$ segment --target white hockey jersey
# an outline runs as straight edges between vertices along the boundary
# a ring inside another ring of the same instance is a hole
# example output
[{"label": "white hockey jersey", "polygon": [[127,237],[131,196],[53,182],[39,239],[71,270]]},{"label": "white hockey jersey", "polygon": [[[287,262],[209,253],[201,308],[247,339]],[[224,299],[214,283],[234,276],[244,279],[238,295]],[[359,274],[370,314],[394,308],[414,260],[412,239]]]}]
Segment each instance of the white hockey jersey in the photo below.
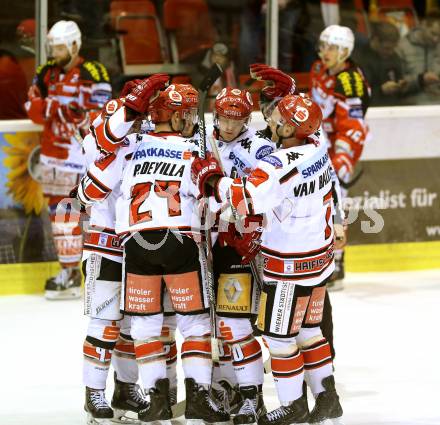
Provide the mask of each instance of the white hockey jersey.
[{"label": "white hockey jersey", "polygon": [[331,275],[334,269],[333,248],[333,216],[334,209],[332,193],[332,168],[326,146],[321,138],[304,145],[280,150],[263,158],[258,163],[255,170],[251,173],[244,184],[242,179],[222,178],[217,186],[217,196],[225,203],[231,201],[240,214],[250,214],[266,213],[268,222],[262,236],[262,252],[264,259],[264,280],[281,280],[292,281],[300,285],[311,286],[318,284]]},{"label": "white hockey jersey", "polygon": [[[85,261],[92,253],[96,253],[110,260],[122,263],[123,255],[123,250],[120,239],[115,232],[116,206],[116,201],[119,195],[119,188],[115,187],[113,191],[104,199],[101,202],[93,203],[90,208],[89,220],[87,228],[85,229],[82,260]],[[82,145],[84,150],[87,170],[97,161],[102,160],[107,155],[102,155],[92,134],[88,134],[84,139]]]},{"label": "white hockey jersey", "polygon": [[219,140],[211,140],[211,143],[217,143],[217,147],[226,176],[233,177],[242,177],[248,175],[255,167],[258,161],[275,150],[275,143],[265,137],[259,132],[249,127],[234,140],[230,142],[226,142]]},{"label": "white hockey jersey", "polygon": [[108,156],[107,163],[101,164],[97,161],[90,167],[87,175],[82,179],[80,196],[84,196],[86,202],[98,201],[106,198],[111,191],[120,185],[120,195],[117,200],[116,207],[116,233],[123,236],[143,230],[154,230],[171,229],[183,232],[197,232],[199,228],[199,219],[195,210],[197,198],[199,193],[190,176],[193,150],[197,150],[197,146],[176,135],[151,133],[149,134],[134,134],[127,136],[124,145],[116,153]]}]

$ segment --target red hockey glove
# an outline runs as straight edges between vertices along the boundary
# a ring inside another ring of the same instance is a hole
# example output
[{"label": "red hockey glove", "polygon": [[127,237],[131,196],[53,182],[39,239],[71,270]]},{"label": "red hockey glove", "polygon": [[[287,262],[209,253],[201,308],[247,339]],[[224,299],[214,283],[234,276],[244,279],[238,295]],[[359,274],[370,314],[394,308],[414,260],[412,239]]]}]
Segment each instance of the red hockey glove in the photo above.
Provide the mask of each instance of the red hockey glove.
[{"label": "red hockey glove", "polygon": [[123,87],[120,93],[120,97],[124,97],[129,93],[138,85],[142,83],[142,80],[140,79],[134,79],[136,80],[131,80],[126,82]]},{"label": "red hockey glove", "polygon": [[220,247],[231,246],[233,247],[235,243],[235,240],[241,236],[236,232],[235,225],[234,223],[228,223],[228,228],[224,231],[220,231],[219,229],[218,240]]},{"label": "red hockey glove", "polygon": [[158,91],[164,89],[167,85],[170,78],[168,74],[155,74],[148,78],[142,80],[140,84],[134,86],[130,92],[125,97],[125,106],[126,106],[136,112],[143,114],[147,112],[150,104]]},{"label": "red hockey glove", "polygon": [[353,161],[351,157],[346,153],[338,153],[333,156],[332,161],[333,166],[339,179],[345,181],[353,172]]},{"label": "red hockey glove", "polygon": [[251,262],[261,249],[261,236],[263,229],[262,225],[263,223],[263,219],[262,215],[247,215],[244,221],[244,231],[241,236],[241,240],[239,237],[235,239],[233,245],[236,251],[242,258],[242,264],[247,264]]},{"label": "red hockey glove", "polygon": [[87,114],[85,110],[75,101],[66,104],[61,106],[62,115],[65,122],[74,124],[78,126],[84,125],[87,120]]},{"label": "red hockey glove", "polygon": [[207,152],[205,159],[197,157],[194,160],[191,167],[191,178],[194,184],[198,186],[200,194],[203,196],[211,196],[212,192],[212,188],[207,184],[209,177],[216,176],[223,177],[224,175],[220,166],[217,160],[211,153]]},{"label": "red hockey glove", "polygon": [[296,87],[294,79],[280,70],[263,64],[252,64],[250,67],[250,74],[252,78],[265,81],[268,83],[262,90],[262,92],[267,98],[272,99],[279,97],[283,97],[289,94],[294,94]]}]

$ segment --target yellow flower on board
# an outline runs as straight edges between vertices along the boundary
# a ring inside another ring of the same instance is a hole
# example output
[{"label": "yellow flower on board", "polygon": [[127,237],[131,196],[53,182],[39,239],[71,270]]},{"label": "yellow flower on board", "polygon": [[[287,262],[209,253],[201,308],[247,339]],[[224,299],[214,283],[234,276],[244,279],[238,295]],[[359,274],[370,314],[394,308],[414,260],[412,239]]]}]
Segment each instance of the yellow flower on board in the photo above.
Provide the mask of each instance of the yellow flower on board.
[{"label": "yellow flower on board", "polygon": [[4,138],[9,145],[3,147],[6,157],[2,163],[10,170],[7,175],[8,181],[6,184],[9,193],[15,202],[23,205],[26,214],[30,214],[33,212],[38,215],[46,205],[41,186],[37,180],[38,176],[38,156],[40,144],[40,135],[35,132],[21,132],[14,134],[5,134]]}]

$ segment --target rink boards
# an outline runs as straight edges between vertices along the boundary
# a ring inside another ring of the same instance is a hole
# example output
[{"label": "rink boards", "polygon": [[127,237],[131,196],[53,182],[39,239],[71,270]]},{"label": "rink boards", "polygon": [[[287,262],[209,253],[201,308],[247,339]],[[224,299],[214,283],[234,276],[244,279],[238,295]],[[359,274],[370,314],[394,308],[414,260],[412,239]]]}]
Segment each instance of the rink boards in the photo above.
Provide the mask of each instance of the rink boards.
[{"label": "rink boards", "polygon": [[[361,163],[355,171],[361,176],[349,190],[349,195],[345,204],[348,213],[350,245],[346,253],[346,267],[349,272],[360,272],[412,270],[435,268],[440,266],[440,172],[440,106],[418,106],[408,107],[370,108],[367,115],[372,137],[365,146]],[[0,295],[41,292],[46,278],[56,273],[58,267],[50,238],[47,216],[43,211],[39,191],[34,189],[36,149],[41,128],[26,120],[0,121],[0,227],[2,234],[0,241]],[[253,113],[251,125],[257,128],[265,128],[261,113]],[[207,122],[212,122],[212,115],[208,113]]]}]

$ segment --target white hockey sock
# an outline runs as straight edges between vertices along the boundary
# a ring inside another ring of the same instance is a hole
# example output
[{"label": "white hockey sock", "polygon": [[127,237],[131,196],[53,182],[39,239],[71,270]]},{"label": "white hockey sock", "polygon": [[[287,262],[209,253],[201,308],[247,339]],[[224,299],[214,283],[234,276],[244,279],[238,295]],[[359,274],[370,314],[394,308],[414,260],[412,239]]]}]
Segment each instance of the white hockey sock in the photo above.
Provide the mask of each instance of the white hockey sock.
[{"label": "white hockey sock", "polygon": [[112,359],[112,365],[115,370],[116,374],[118,380],[127,383],[136,383],[139,376],[134,347],[134,343],[130,335],[123,334],[122,331],[114,349]]},{"label": "white hockey sock", "polygon": [[210,385],[212,364],[211,357],[211,349],[210,338],[201,336],[202,337],[187,337],[182,345],[182,350],[181,354],[183,370],[186,378],[192,378],[199,384]]},{"label": "white hockey sock", "polygon": [[232,364],[234,369],[237,382],[240,386],[251,385],[262,385],[264,380],[264,372],[261,346],[258,341],[251,335],[238,342],[230,343],[229,344],[232,354]]},{"label": "white hockey sock", "polygon": [[119,335],[119,327],[117,322],[97,319],[91,319],[88,327],[87,336],[83,345],[83,382],[86,387],[97,389],[105,389],[112,353]]},{"label": "white hockey sock", "polygon": [[135,340],[135,353],[143,388],[147,390],[154,387],[157,380],[160,379],[166,378],[166,356],[162,341],[158,338],[150,338],[146,340]]},{"label": "white hockey sock", "polygon": [[321,392],[326,391],[322,385],[322,379],[333,374],[332,367],[332,360],[330,347],[325,338],[324,338],[309,347],[300,348],[304,358],[304,364],[306,380],[313,394],[316,395]]}]

